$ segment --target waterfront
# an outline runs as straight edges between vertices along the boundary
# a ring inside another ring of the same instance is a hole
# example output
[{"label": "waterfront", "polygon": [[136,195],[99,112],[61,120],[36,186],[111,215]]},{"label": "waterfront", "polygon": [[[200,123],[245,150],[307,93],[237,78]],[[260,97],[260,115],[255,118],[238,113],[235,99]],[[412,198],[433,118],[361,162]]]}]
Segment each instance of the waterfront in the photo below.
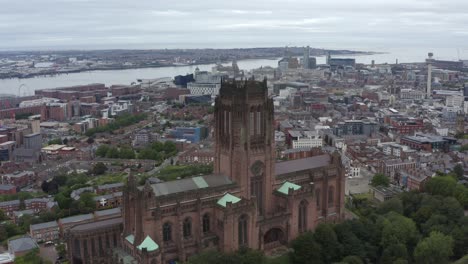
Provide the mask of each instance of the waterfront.
[{"label": "waterfront", "polygon": [[[40,76],[32,78],[22,79],[6,79],[0,80],[0,94],[31,95],[38,89],[61,87],[94,83],[103,83],[107,85],[118,84],[125,84],[127,85],[140,79],[153,79],[165,77],[171,77],[193,73],[197,66],[202,70],[210,70],[215,64],[207,64],[205,65],[196,65],[171,67],[149,68],[118,70],[94,71],[64,74],[52,76]],[[417,51],[403,49],[399,50],[390,50],[380,54],[351,56],[353,55],[340,56],[343,57],[355,57],[357,63],[361,63],[370,64],[373,59],[377,63],[395,63],[397,58],[400,63],[415,62],[423,62],[427,55],[426,49],[420,49]],[[238,61],[239,68],[246,70],[268,66],[277,67],[277,59],[254,59],[250,60],[242,60]],[[433,50],[438,57],[442,59],[455,60],[457,53],[455,49],[445,50],[438,49]],[[317,63],[321,64],[325,63],[325,57],[317,57]],[[231,63],[226,63],[223,65],[228,65]]]}]

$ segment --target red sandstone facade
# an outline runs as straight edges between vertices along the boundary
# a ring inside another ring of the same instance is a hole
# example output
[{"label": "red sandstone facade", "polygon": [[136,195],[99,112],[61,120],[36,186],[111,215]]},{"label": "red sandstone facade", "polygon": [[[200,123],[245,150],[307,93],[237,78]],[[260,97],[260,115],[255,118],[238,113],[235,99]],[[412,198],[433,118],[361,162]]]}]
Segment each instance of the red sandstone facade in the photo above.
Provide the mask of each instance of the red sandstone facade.
[{"label": "red sandstone facade", "polygon": [[123,198],[123,222],[106,220],[93,225],[107,228],[108,233],[89,225],[73,227],[67,235],[71,263],[120,263],[124,259],[146,264],[173,263],[177,261],[186,261],[189,257],[209,249],[231,252],[243,247],[269,251],[285,245],[302,233],[315,228],[318,223],[328,221],[338,221],[344,218],[344,187],[345,173],[339,154],[325,154],[307,158],[276,163],[274,136],[273,102],[267,95],[266,81],[224,81],[215,105],[215,149],[214,174],[152,185],[148,182],[139,188],[134,177],[130,174]]}]

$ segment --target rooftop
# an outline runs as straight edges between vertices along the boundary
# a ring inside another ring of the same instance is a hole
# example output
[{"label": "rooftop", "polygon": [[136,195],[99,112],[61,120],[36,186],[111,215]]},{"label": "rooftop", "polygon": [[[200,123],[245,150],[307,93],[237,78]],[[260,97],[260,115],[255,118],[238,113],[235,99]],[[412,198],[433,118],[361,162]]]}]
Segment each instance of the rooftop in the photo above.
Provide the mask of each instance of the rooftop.
[{"label": "rooftop", "polygon": [[113,218],[105,220],[92,222],[90,223],[81,224],[73,227],[71,230],[76,231],[82,231],[93,230],[101,228],[103,228],[115,225],[122,224],[123,222],[123,218],[121,217],[117,217],[119,218]]},{"label": "rooftop", "polygon": [[36,230],[48,228],[53,228],[57,227],[58,229],[58,225],[56,221],[53,221],[49,222],[43,223],[31,225],[30,228],[32,230]]},{"label": "rooftop", "polygon": [[114,183],[112,184],[107,184],[98,186],[97,189],[101,190],[103,189],[107,189],[116,188],[123,187],[124,185],[124,183]]},{"label": "rooftop", "polygon": [[59,220],[62,224],[66,224],[78,222],[89,220],[91,220],[94,218],[92,213],[88,214],[80,215],[68,217],[60,219]]},{"label": "rooftop", "polygon": [[289,193],[289,189],[293,189],[295,191],[300,189],[302,187],[300,186],[290,182],[286,181],[279,189],[278,187],[278,192],[288,195]]},{"label": "rooftop", "polygon": [[22,172],[17,172],[6,174],[3,175],[7,177],[10,178],[22,177],[24,176],[34,174],[34,172],[30,171],[20,171]]},{"label": "rooftop", "polygon": [[135,238],[133,234],[128,235],[125,239],[129,242],[129,243],[133,245],[134,244],[134,240]]},{"label": "rooftop", "polygon": [[0,202],[0,207],[3,206],[15,205],[19,205],[20,203],[20,201],[18,200],[12,200],[10,201]]},{"label": "rooftop", "polygon": [[8,243],[9,251],[14,253],[18,252],[22,252],[34,249],[38,247],[37,243],[30,237],[29,236],[25,236],[20,238],[9,240]]},{"label": "rooftop", "polygon": [[235,196],[228,193],[227,192],[224,196],[217,201],[217,204],[223,207],[226,207],[227,203],[229,202],[233,204],[234,204],[240,201],[241,199]]},{"label": "rooftop", "polygon": [[95,215],[98,216],[106,216],[110,215],[117,214],[121,215],[121,209],[117,207],[118,208],[115,208],[99,211],[94,212]]},{"label": "rooftop", "polygon": [[67,146],[65,145],[52,144],[52,145],[47,146],[42,148],[43,151],[57,151]]},{"label": "rooftop", "polygon": [[159,245],[155,242],[151,238],[150,236],[146,236],[146,237],[142,243],[138,246],[136,247],[140,250],[142,250],[144,247],[149,252],[157,250],[159,247]]},{"label": "rooftop", "polygon": [[5,191],[13,189],[17,188],[16,187],[16,186],[8,184],[0,184],[0,190]]},{"label": "rooftop", "polygon": [[228,177],[221,175],[208,175],[206,176],[200,176],[173,181],[155,184],[151,185],[156,196],[162,196],[177,193],[200,189],[218,187],[220,186],[232,184],[232,181]]},{"label": "rooftop", "polygon": [[303,159],[293,160],[281,162],[275,164],[275,169],[276,175],[280,175],[287,174],[293,172],[306,170],[320,167],[328,165],[330,161],[330,157],[327,153],[323,155],[321,155]]}]

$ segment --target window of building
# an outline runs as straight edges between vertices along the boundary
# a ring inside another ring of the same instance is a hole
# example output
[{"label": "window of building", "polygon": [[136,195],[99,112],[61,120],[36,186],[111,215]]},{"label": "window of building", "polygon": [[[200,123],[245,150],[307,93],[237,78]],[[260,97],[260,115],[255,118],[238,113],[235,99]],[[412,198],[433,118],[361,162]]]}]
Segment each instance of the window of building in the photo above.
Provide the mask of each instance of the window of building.
[{"label": "window of building", "polygon": [[183,234],[184,238],[187,238],[191,236],[191,229],[192,225],[191,220],[190,218],[186,218],[183,223]]},{"label": "window of building", "polygon": [[333,207],[334,205],[334,188],[333,186],[329,186],[328,193],[328,207]]},{"label": "window of building", "polygon": [[203,233],[206,233],[210,231],[210,219],[208,214],[204,214],[203,217],[202,221],[203,229]]},{"label": "window of building", "polygon": [[259,135],[262,133],[261,128],[262,121],[261,118],[261,112],[256,112],[256,134]]},{"label": "window of building", "polygon": [[247,215],[243,215],[239,218],[238,223],[238,238],[239,246],[247,246],[248,244],[248,217]]},{"label": "window of building", "polygon": [[317,210],[320,210],[321,206],[321,193],[320,189],[316,189],[315,194],[316,192],[316,204]]},{"label": "window of building", "polygon": [[299,215],[298,220],[299,232],[305,232],[307,229],[307,201],[301,201],[301,203],[299,205]]},{"label": "window of building", "polygon": [[258,211],[260,214],[261,215],[263,211],[263,180],[261,177],[251,178],[251,195],[256,197],[257,207]]},{"label": "window of building", "polygon": [[163,226],[163,241],[166,242],[171,241],[172,239],[172,228],[171,224],[167,222]]},{"label": "window of building", "polygon": [[254,112],[250,112],[249,121],[250,121],[249,124],[249,133],[252,137],[255,133],[255,127]]}]

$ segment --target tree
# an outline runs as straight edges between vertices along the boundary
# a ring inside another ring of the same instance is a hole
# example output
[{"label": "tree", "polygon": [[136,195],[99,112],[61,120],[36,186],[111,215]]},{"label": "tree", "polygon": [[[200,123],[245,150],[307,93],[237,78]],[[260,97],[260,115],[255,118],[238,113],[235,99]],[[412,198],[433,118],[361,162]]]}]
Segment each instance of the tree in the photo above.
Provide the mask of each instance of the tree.
[{"label": "tree", "polygon": [[454,192],[456,185],[456,181],[453,177],[447,176],[437,176],[432,178],[431,178],[426,182],[425,187],[426,192],[427,192],[433,195],[451,196]]},{"label": "tree", "polygon": [[438,264],[449,263],[449,259],[453,254],[453,248],[454,242],[452,237],[444,235],[439,232],[432,232],[429,237],[426,238],[419,242],[415,249],[414,256],[416,263],[433,264]]},{"label": "tree", "polygon": [[67,145],[69,141],[68,138],[64,138],[62,142],[64,145]]},{"label": "tree", "polygon": [[386,218],[383,222],[381,244],[385,249],[393,245],[401,243],[406,246],[411,248],[418,241],[419,233],[413,220],[393,212],[389,212]]},{"label": "tree", "polygon": [[341,262],[343,263],[350,264],[364,264],[364,263],[360,257],[356,256],[349,256],[345,257]]},{"label": "tree", "polygon": [[380,205],[378,209],[378,213],[383,214],[385,214],[392,211],[401,214],[403,214],[403,204],[400,198],[395,197],[391,199],[386,201],[381,204]]},{"label": "tree", "polygon": [[109,149],[109,146],[105,144],[103,144],[98,147],[96,151],[96,155],[100,157],[105,157]]},{"label": "tree", "polygon": [[306,232],[298,237],[292,242],[291,246],[294,252],[290,254],[291,263],[296,264],[319,264],[324,263],[321,257],[321,253],[322,249],[320,245],[315,241],[314,236],[311,232]]},{"label": "tree", "polygon": [[94,139],[92,137],[88,137],[86,142],[89,144],[93,144],[94,143]]},{"label": "tree", "polygon": [[135,153],[131,148],[127,147],[123,147],[120,149],[119,158],[124,159],[134,159],[135,157]]},{"label": "tree", "polygon": [[56,246],[56,250],[59,257],[64,258],[68,257],[67,256],[67,254],[65,244],[61,243]]},{"label": "tree", "polygon": [[468,244],[468,217],[466,216],[465,216],[459,221],[458,226],[454,227],[452,231],[451,232],[451,236],[453,237],[454,241],[454,255],[455,257],[460,258],[467,254]]},{"label": "tree", "polygon": [[236,263],[243,264],[261,264],[267,262],[262,252],[245,248],[243,248],[238,251],[234,253],[228,254],[217,251],[206,251],[194,256],[189,259],[188,264],[203,264],[207,263],[214,264],[238,264]]},{"label": "tree", "polygon": [[388,177],[383,174],[382,174],[379,173],[374,175],[371,181],[371,185],[374,187],[381,186],[389,186],[390,181]]},{"label": "tree", "polygon": [[351,226],[348,221],[334,226],[334,229],[340,244],[343,245],[343,256],[352,256],[365,257],[366,254],[364,246],[364,242],[359,239],[353,232],[352,225]]},{"label": "tree", "polygon": [[458,184],[455,188],[453,195],[460,203],[463,207],[468,208],[468,188],[460,184]]},{"label": "tree", "polygon": [[201,253],[189,258],[188,264],[200,264],[209,263],[218,264],[222,264],[225,257],[224,257],[222,252],[214,250],[209,250],[211,251],[207,251],[201,252]]},{"label": "tree", "polygon": [[461,164],[457,164],[453,169],[453,173],[457,176],[457,178],[461,179],[462,178],[464,173],[464,169],[462,165]]},{"label": "tree", "polygon": [[380,262],[384,264],[392,264],[397,260],[406,260],[408,257],[408,252],[407,248],[404,244],[400,243],[396,243],[398,244],[392,244],[384,248]]},{"label": "tree", "polygon": [[158,155],[158,153],[154,150],[151,148],[145,148],[141,150],[138,155],[138,159],[142,159],[155,160]]},{"label": "tree", "polygon": [[3,241],[7,239],[8,238],[8,234],[7,231],[3,225],[0,225],[0,241]]},{"label": "tree", "polygon": [[314,238],[317,243],[321,245],[322,250],[321,252],[322,258],[326,263],[330,263],[336,261],[342,260],[342,247],[338,240],[335,232],[331,224],[319,224],[315,230]]},{"label": "tree", "polygon": [[88,213],[94,211],[96,208],[96,203],[93,198],[95,197],[95,194],[90,192],[85,192],[81,194],[78,203],[78,209],[79,209],[81,213]]},{"label": "tree", "polygon": [[230,263],[252,264],[261,264],[266,262],[266,260],[262,252],[255,250],[254,250],[247,248],[241,248],[233,255],[231,255],[232,262]]},{"label": "tree", "polygon": [[115,159],[119,158],[120,153],[119,150],[115,147],[110,147],[107,152],[106,155],[107,158],[113,158]]},{"label": "tree", "polygon": [[62,144],[62,140],[59,138],[55,138],[57,139],[53,139],[49,141],[48,140],[48,145],[58,144]]},{"label": "tree", "polygon": [[92,172],[94,175],[100,175],[104,174],[107,170],[108,169],[104,163],[100,162],[96,163],[93,167]]},{"label": "tree", "polygon": [[35,249],[29,252],[24,255],[15,258],[14,263],[17,264],[47,264],[51,263],[50,261],[46,261],[41,258],[39,254],[39,249]]},{"label": "tree", "polygon": [[4,221],[8,219],[8,217],[3,210],[0,209],[0,221]]},{"label": "tree", "polygon": [[464,144],[466,145],[462,145],[460,148],[460,152],[463,152],[468,151],[468,144]]}]

